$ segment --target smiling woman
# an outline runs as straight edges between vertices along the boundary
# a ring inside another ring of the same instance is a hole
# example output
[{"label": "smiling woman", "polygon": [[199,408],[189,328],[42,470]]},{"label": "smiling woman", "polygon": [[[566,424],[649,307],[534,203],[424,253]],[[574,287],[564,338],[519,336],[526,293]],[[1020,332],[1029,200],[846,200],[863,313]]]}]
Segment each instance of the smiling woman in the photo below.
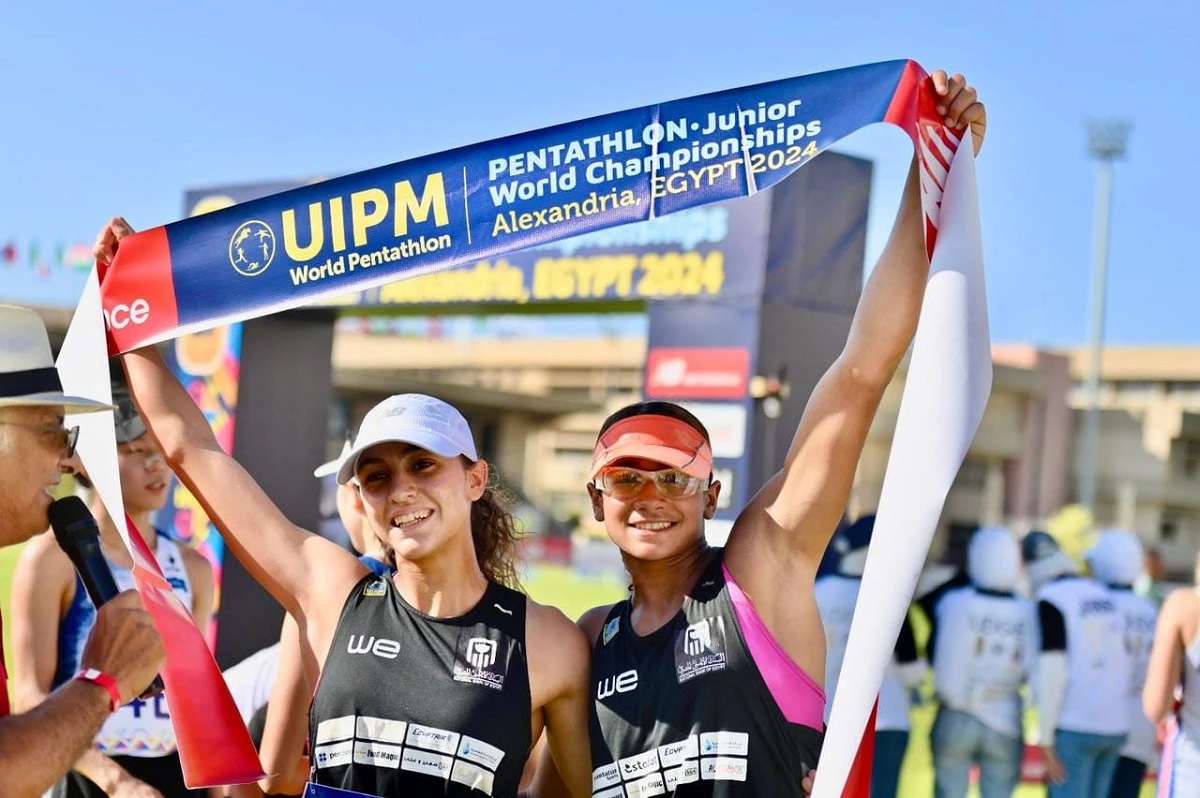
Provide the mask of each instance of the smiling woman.
[{"label": "smiling woman", "polygon": [[[799,796],[810,790],[824,735],[826,638],[815,596],[814,578],[846,505],[866,436],[885,390],[914,337],[929,276],[919,172],[913,160],[891,236],[862,293],[845,346],[810,394],[782,466],[739,512],[723,548],[708,546],[704,526],[714,517],[723,485],[715,478],[712,446],[703,424],[682,407],[666,402],[645,402],[617,410],[602,426],[595,446],[588,490],[594,515],[619,549],[633,584],[629,599],[589,611],[578,622],[593,643],[594,698],[590,720],[596,798],[627,793],[724,798],[758,795]],[[983,141],[987,112],[962,75],[932,74],[938,113],[951,130],[970,130],[976,151]],[[776,132],[799,139],[810,131],[798,125],[787,134],[781,119],[796,108],[762,105],[757,112],[780,124]],[[778,158],[808,157],[797,145]]]},{"label": "smiling woman", "polygon": [[[396,562],[393,579],[378,578],[348,551],[289,522],[246,471],[219,446],[206,420],[152,347],[123,356],[134,399],[176,473],[198,499],[245,568],[298,620],[319,666],[318,688],[312,700],[308,733],[313,783],[380,796],[412,794],[515,796],[532,743],[545,727],[551,754],[574,795],[591,795],[591,773],[587,734],[587,643],[581,632],[558,610],[539,605],[513,589],[515,526],[490,498],[488,463],[478,457],[469,425],[457,409],[434,397],[412,394],[392,396],[366,414],[338,472],[338,484],[355,486],[362,503],[366,533],[388,542]],[[105,265],[131,229],[119,219],[102,231],[95,255]]]}]

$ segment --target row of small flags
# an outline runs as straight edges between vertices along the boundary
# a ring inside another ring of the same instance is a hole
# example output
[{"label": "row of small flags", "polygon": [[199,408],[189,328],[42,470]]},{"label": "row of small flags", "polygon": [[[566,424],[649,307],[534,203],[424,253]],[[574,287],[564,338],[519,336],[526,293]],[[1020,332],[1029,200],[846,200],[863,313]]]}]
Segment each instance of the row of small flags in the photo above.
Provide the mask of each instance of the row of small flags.
[{"label": "row of small flags", "polygon": [[15,241],[9,241],[0,245],[0,269],[25,266],[32,267],[40,276],[49,277],[54,270],[71,269],[86,271],[93,266],[92,247],[87,244],[68,245],[60,243],[45,247],[37,242],[31,242],[23,250]]}]

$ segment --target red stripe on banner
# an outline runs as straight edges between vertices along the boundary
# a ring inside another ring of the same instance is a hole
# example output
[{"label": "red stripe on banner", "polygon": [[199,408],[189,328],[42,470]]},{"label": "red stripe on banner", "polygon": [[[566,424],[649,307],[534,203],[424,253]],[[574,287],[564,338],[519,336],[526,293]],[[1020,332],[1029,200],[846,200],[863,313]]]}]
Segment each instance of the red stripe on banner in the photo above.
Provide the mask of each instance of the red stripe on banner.
[{"label": "red stripe on banner", "polygon": [[915,61],[909,60],[895,91],[893,98],[883,120],[896,125],[915,137],[916,133],[919,113],[919,99],[921,86],[928,76],[924,69]]},{"label": "red stripe on banner", "polygon": [[876,717],[878,706],[878,698],[870,715],[860,744],[842,793],[843,798],[870,798],[873,767]]},{"label": "red stripe on banner", "polygon": [[111,355],[135,346],[137,342],[155,338],[178,327],[178,316],[168,236],[165,228],[159,227],[129,236],[121,240],[119,249],[111,265],[100,274],[102,302]]},{"label": "red stripe on banner", "polygon": [[[884,121],[897,125],[910,134],[913,142],[924,184],[932,183],[937,190],[923,200],[926,214],[926,253],[931,257],[936,244],[938,222],[937,214],[950,164],[960,142],[944,128],[941,115],[937,113],[938,100],[931,78],[919,64],[910,60],[897,86],[894,96],[884,117]],[[932,140],[933,136],[939,137],[937,143]]]},{"label": "red stripe on banner", "polygon": [[251,783],[265,775],[252,741],[218,667],[191,614],[171,588],[154,556],[127,514],[131,542],[149,567],[135,561],[133,575],[144,604],[154,618],[156,627],[163,639],[167,654],[163,677],[173,727],[176,735],[184,780],[189,788]]}]

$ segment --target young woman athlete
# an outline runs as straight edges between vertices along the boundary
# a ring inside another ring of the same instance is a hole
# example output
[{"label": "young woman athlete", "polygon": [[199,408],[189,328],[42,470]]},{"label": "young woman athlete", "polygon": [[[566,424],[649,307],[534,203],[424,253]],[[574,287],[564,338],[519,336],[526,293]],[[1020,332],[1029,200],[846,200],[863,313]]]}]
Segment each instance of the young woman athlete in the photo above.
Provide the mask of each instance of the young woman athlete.
[{"label": "young woman athlete", "polygon": [[[864,289],[845,348],[812,392],[782,468],[740,512],[724,548],[711,548],[705,541],[704,522],[715,514],[721,484],[713,480],[711,443],[702,424],[686,410],[665,402],[647,402],[618,410],[603,425],[595,448],[589,492],[595,516],[620,548],[633,585],[630,599],[588,612],[579,622],[593,644],[591,732],[594,798],[636,795],[701,796],[789,796],[809,789],[823,738],[825,639],[814,595],[815,574],[844,510],[866,435],[882,396],[914,336],[929,272],[917,165],[914,158],[890,240]],[[971,131],[976,152],[983,141],[987,112],[963,77],[938,71],[931,77],[948,127]]]},{"label": "young woman athlete", "polygon": [[[366,414],[337,480],[357,484],[370,534],[386,538],[395,557],[396,576],[380,579],[353,555],[332,542],[294,526],[234,459],[222,451],[201,413],[152,347],[123,356],[134,399],[172,466],[223,533],[232,551],[299,623],[322,670],[310,713],[310,753],[314,783],[381,796],[514,796],[531,745],[545,727],[552,757],[576,796],[590,790],[586,696],[587,642],[560,611],[536,604],[503,583],[514,581],[515,526],[488,490],[489,464],[478,458],[468,424],[456,409],[433,397],[411,394],[389,397]],[[133,231],[124,220],[114,218],[97,239],[96,260],[109,264],[121,239]]]}]

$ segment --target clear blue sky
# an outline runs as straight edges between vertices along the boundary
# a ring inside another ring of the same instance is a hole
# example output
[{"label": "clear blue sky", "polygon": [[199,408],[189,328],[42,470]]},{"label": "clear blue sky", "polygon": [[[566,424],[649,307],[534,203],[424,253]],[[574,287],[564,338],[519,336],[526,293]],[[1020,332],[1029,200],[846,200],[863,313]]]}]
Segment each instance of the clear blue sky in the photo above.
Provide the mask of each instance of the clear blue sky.
[{"label": "clear blue sky", "polygon": [[[1086,153],[1084,118],[1120,114],[1135,121],[1127,161],[1117,165],[1108,325],[1110,342],[1199,343],[1200,276],[1193,241],[1200,162],[1189,142],[1200,117],[1200,5],[1182,0],[1137,3],[1013,0],[948,7],[918,2],[757,2],[734,0],[479,3],[340,3],[285,2],[133,3],[9,3],[0,15],[0,87],[5,107],[0,132],[0,239],[89,241],[108,216],[121,213],[140,228],[178,219],[185,187],[349,172],[516,132],[653,102],[866,62],[908,57],[967,75],[989,105],[990,131],[979,165],[993,340],[1065,345],[1084,341],[1087,329],[1095,171]],[[911,147],[900,132],[877,125],[848,139],[843,149],[877,159],[868,255],[877,252],[888,231]]]}]

